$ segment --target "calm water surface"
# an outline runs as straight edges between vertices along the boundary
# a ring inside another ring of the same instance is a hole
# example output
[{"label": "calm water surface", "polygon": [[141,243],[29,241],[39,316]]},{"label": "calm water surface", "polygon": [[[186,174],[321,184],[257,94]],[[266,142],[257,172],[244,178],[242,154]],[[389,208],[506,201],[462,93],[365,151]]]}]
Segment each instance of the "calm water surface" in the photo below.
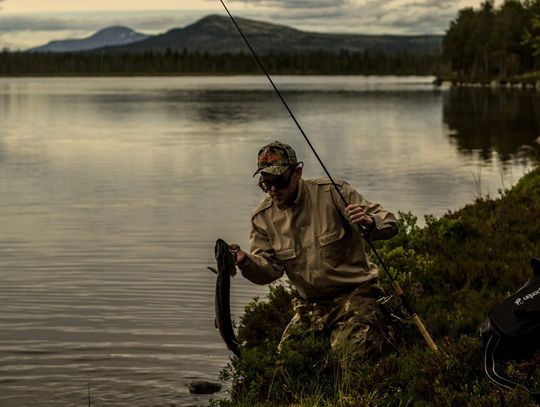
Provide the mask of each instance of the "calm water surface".
[{"label": "calm water surface", "polygon": [[[277,139],[291,144],[305,163],[306,176],[319,176],[323,172],[263,77],[146,78],[0,79],[0,406],[30,406],[87,405],[89,392],[93,406],[205,405],[211,397],[190,395],[186,386],[193,379],[215,380],[230,358],[213,323],[213,276],[205,267],[213,263],[213,244],[218,237],[246,246],[251,210],[262,197],[252,176],[259,146]],[[371,199],[392,210],[411,211],[423,221],[423,214],[440,215],[472,201],[476,197],[512,186],[536,161],[540,131],[540,98],[535,92],[432,88],[431,78],[279,77],[275,79],[334,177],[344,178]],[[250,298],[267,291],[236,277],[232,294],[236,319]]]}]

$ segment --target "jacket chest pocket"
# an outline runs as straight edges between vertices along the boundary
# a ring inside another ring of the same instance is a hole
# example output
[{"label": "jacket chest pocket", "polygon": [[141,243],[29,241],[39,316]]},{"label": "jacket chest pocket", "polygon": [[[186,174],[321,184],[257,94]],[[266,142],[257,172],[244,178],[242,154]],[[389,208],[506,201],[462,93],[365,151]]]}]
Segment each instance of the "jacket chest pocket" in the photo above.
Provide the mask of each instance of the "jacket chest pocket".
[{"label": "jacket chest pocket", "polygon": [[318,239],[320,245],[321,251],[321,255],[322,261],[332,267],[336,267],[342,262],[345,257],[346,253],[346,248],[342,240],[345,235],[345,230],[341,227],[336,230],[319,236]]}]

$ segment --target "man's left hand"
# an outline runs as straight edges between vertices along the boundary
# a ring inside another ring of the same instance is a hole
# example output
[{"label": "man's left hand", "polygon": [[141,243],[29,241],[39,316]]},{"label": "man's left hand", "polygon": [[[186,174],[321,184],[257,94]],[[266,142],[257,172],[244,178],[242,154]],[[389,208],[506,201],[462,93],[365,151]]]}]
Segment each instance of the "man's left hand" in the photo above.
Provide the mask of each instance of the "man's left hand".
[{"label": "man's left hand", "polygon": [[229,245],[229,249],[233,255],[233,258],[236,265],[240,266],[246,261],[248,256],[247,253],[242,250],[238,244],[233,243]]},{"label": "man's left hand", "polygon": [[374,219],[366,213],[362,207],[358,204],[351,204],[346,207],[346,213],[349,218],[351,223],[360,225],[370,230],[374,225]]}]

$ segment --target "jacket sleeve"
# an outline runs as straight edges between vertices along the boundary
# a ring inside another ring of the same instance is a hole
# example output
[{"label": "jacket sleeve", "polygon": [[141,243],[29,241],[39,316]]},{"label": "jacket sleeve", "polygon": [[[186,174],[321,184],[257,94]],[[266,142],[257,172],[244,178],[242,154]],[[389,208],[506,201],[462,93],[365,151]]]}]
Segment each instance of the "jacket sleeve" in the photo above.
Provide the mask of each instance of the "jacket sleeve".
[{"label": "jacket sleeve", "polygon": [[[380,204],[371,202],[366,199],[348,184],[345,181],[342,185],[341,190],[342,194],[349,204],[355,203],[360,205],[368,215],[372,216],[375,222],[374,227],[368,232],[366,237],[371,240],[383,240],[391,238],[399,232],[399,223],[394,214],[384,209]],[[345,205],[334,189],[332,193],[334,200],[343,217],[348,220],[345,210]],[[349,223],[354,230],[358,230],[358,226]]]},{"label": "jacket sleeve", "polygon": [[268,284],[282,277],[284,273],[284,268],[277,258],[275,253],[264,230],[256,225],[254,220],[252,220],[252,229],[250,235],[250,253],[245,261],[239,267],[243,276],[252,282],[261,285]]}]

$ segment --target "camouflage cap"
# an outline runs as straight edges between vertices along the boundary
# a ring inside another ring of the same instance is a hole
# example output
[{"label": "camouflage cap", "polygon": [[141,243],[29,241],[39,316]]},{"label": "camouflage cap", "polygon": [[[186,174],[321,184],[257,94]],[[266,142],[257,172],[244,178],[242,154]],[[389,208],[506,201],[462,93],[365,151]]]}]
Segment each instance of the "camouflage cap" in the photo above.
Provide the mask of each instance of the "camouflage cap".
[{"label": "camouflage cap", "polygon": [[298,165],[296,154],[292,147],[287,144],[277,141],[266,145],[261,148],[258,154],[258,168],[253,177],[260,172],[275,175],[281,175],[287,171],[287,169],[294,165]]}]

